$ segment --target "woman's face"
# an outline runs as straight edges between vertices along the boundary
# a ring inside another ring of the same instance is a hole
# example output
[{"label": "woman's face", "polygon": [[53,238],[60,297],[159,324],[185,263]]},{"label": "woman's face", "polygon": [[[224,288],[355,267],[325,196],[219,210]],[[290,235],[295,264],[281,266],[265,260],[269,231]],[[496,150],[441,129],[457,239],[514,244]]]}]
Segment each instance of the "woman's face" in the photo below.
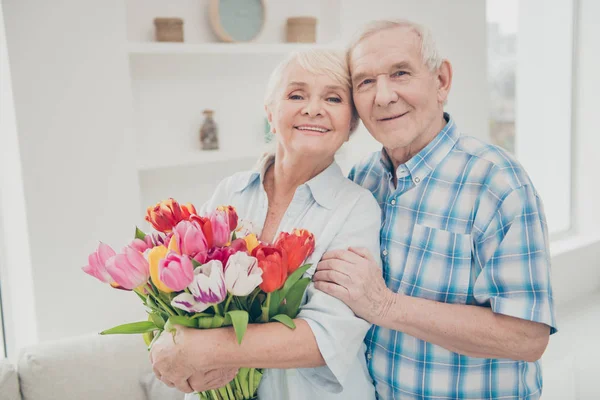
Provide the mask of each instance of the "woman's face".
[{"label": "woman's face", "polygon": [[349,137],[352,112],[351,98],[349,88],[326,75],[316,75],[307,71],[295,63],[290,65],[284,73],[278,94],[273,105],[267,107],[268,117],[278,139],[278,144],[288,154],[296,154],[321,158],[333,157],[336,152]]}]

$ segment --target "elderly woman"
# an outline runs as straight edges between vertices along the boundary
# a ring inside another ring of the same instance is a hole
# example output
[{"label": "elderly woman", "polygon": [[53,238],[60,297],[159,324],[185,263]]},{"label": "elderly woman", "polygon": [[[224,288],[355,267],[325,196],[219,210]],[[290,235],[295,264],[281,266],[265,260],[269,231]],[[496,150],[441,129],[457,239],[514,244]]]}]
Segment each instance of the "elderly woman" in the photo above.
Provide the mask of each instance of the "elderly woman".
[{"label": "elderly woman", "polygon": [[[307,273],[311,277],[317,263],[326,251],[350,248],[359,253],[379,254],[380,209],[370,192],[347,180],[334,160],[335,154],[356,127],[358,118],[352,102],[349,72],[343,57],[328,51],[306,51],[292,54],[275,69],[268,85],[265,110],[277,139],[275,153],[262,159],[256,170],[238,173],[221,182],[210,201],[202,207],[204,212],[226,203],[235,206],[240,217],[251,222],[259,233],[261,241],[271,243],[280,231],[290,231],[295,228],[306,229],[315,234],[316,249],[308,261],[314,265]],[[249,325],[242,344],[238,345],[232,328],[197,330],[179,327],[174,342],[169,335],[164,335],[153,346],[151,357],[156,375],[165,383],[187,393],[215,388],[230,381],[239,367],[266,368],[258,392],[260,400],[305,399],[375,399],[374,388],[366,367],[364,337],[371,325],[358,317],[341,301],[315,289],[311,283],[293,330],[278,323],[256,324]],[[211,381],[210,373],[217,374],[217,379]]]}]

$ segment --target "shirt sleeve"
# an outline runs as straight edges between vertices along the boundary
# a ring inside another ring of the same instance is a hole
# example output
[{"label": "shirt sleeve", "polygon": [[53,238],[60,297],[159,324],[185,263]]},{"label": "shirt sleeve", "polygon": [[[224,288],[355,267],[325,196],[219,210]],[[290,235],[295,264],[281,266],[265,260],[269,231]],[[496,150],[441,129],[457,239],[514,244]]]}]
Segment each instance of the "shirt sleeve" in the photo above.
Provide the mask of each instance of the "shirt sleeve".
[{"label": "shirt sleeve", "polygon": [[[329,392],[338,393],[343,390],[346,377],[356,359],[358,352],[363,350],[363,340],[371,324],[356,316],[346,304],[339,300],[314,288],[313,282],[307,288],[307,300],[297,317],[306,320],[312,330],[321,353],[326,363],[324,367],[298,369],[299,373],[314,385]],[[342,228],[333,240],[327,251],[337,249],[346,249],[351,246],[367,248],[381,267],[379,249],[380,209],[378,204],[369,192],[365,192],[351,211]]]},{"label": "shirt sleeve", "polygon": [[501,200],[497,200],[497,205],[488,225],[474,240],[474,257],[481,270],[475,281],[473,294],[477,304],[490,306],[493,312],[545,324],[551,328],[551,334],[557,331],[552,292],[549,245],[547,227],[541,199],[529,184],[513,190]]}]

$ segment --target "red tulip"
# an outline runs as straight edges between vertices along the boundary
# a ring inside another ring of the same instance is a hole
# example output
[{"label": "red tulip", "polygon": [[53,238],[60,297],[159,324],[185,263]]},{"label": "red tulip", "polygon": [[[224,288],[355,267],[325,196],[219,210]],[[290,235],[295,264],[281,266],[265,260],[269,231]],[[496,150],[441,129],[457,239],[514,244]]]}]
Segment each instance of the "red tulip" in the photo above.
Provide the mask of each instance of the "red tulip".
[{"label": "red tulip", "polygon": [[301,266],[304,261],[311,255],[314,250],[315,244],[315,239],[313,234],[306,230],[299,230],[295,229],[291,234],[286,232],[281,232],[275,243],[275,247],[285,250],[285,254],[287,255],[287,262],[288,274],[292,273]]},{"label": "red tulip", "polygon": [[257,258],[259,267],[263,271],[262,278],[263,282],[259,286],[264,292],[269,293],[273,292],[281,288],[284,284],[287,278],[287,257],[284,249],[277,248],[273,246],[259,245],[253,250],[252,255]]},{"label": "red tulip", "polygon": [[162,201],[153,206],[148,207],[145,219],[157,230],[161,232],[170,232],[181,220],[189,220],[192,215],[197,213],[192,204],[182,205],[170,197],[168,200]]}]

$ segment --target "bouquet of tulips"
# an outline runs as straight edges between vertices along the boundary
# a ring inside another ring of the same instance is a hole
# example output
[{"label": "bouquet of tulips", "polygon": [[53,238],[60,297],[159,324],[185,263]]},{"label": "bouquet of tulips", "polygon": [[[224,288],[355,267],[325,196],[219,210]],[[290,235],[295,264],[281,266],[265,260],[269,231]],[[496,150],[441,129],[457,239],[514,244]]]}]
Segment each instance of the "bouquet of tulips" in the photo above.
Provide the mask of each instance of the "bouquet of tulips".
[{"label": "bouquet of tulips", "polygon": [[[277,321],[292,329],[306,288],[311,278],[301,278],[311,264],[302,265],[314,249],[314,236],[305,230],[295,230],[291,233],[281,232],[273,246],[261,243],[253,233],[245,232],[238,225],[238,216],[233,206],[220,206],[209,215],[199,216],[192,204],[181,205],[172,198],[148,208],[145,219],[158,231],[146,234],[136,227],[135,238],[118,254],[108,244],[100,243],[97,250],[89,255],[87,266],[83,267],[84,272],[115,288],[132,291],[142,300],[148,314],[148,320],[121,325],[101,332],[101,334],[142,334],[150,349],[153,342],[163,331],[174,332],[174,324],[201,329],[233,326],[238,342],[242,342],[248,323],[262,323]],[[223,388],[198,393],[200,400],[221,400],[254,399],[262,376],[261,369],[241,368],[235,379]]]}]

